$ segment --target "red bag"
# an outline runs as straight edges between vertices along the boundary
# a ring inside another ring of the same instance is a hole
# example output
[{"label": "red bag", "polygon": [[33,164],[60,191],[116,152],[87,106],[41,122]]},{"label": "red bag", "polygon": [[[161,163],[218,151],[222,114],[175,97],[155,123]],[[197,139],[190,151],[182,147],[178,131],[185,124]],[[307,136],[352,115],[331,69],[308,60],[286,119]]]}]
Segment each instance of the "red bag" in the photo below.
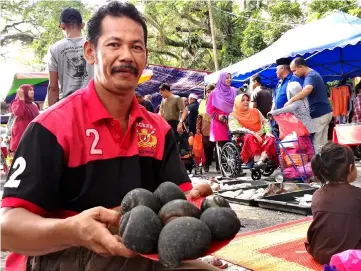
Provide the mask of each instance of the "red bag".
[{"label": "red bag", "polygon": [[293,134],[294,131],[298,137],[301,136],[309,136],[309,133],[307,129],[302,122],[295,117],[292,113],[284,113],[277,116],[273,116],[273,117],[278,124],[280,133],[280,139],[283,140],[287,135],[292,134]]},{"label": "red bag", "polygon": [[200,160],[202,158],[203,148],[203,139],[202,135],[198,134],[195,134],[193,140],[193,151],[195,158]]}]

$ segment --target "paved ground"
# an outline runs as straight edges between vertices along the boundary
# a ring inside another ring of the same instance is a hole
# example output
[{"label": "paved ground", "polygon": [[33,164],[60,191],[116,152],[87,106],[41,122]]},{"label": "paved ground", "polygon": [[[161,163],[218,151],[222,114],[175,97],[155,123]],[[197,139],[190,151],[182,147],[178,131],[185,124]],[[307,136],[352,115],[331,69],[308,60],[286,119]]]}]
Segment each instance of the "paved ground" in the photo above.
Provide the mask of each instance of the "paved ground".
[{"label": "paved ground", "polygon": [[[305,216],[281,212],[273,211],[260,208],[256,207],[252,207],[236,204],[230,204],[235,211],[240,219],[243,226],[241,229],[241,232],[246,232],[264,228],[282,223],[299,219],[303,218]],[[358,174],[358,178],[354,185],[360,187],[361,187],[361,166],[360,162],[357,162]],[[1,259],[0,270],[3,270],[6,257],[8,253],[1,252]],[[230,266],[226,271],[245,271],[246,269],[236,266]],[[206,176],[219,176],[212,166],[209,173],[206,174]],[[0,195],[2,194],[3,184],[4,184],[5,176],[1,173],[0,191]],[[250,180],[250,174],[248,170],[246,170],[247,176],[241,178],[245,180]]]}]

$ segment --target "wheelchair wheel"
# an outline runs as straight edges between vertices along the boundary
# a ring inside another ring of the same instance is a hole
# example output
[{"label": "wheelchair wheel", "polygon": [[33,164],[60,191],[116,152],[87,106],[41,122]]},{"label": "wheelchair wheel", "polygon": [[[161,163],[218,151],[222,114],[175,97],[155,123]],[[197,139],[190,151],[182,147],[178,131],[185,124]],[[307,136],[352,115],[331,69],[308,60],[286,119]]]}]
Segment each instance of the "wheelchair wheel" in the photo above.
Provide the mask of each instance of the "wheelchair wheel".
[{"label": "wheelchair wheel", "polygon": [[273,173],[275,169],[274,167],[267,167],[262,173],[263,176],[268,177],[273,174]]},{"label": "wheelchair wheel", "polygon": [[262,175],[260,170],[256,169],[252,169],[251,172],[251,178],[255,181],[260,180]]},{"label": "wheelchair wheel", "polygon": [[225,144],[221,150],[220,155],[220,161],[221,171],[223,172],[224,176],[230,178],[234,178],[238,176],[240,172],[241,168],[241,164],[240,155],[238,149],[233,143],[229,142]]}]

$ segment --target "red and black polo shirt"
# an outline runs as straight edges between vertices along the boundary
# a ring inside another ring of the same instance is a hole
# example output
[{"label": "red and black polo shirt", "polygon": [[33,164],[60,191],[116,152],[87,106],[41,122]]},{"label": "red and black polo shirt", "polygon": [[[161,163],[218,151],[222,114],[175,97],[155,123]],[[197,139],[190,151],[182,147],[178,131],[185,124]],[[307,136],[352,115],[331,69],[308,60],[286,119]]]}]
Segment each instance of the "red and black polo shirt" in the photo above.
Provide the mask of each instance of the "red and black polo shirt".
[{"label": "red and black polo shirt", "polygon": [[119,122],[111,117],[98,98],[93,79],[85,89],[80,90],[52,107],[40,115],[29,125],[24,134],[14,157],[13,164],[4,187],[2,207],[21,207],[39,215],[62,218],[78,213],[84,210],[98,206],[109,208],[118,207],[126,193],[135,188],[144,188],[153,192],[163,181],[170,181],[176,183],[185,191],[190,190],[192,186],[183,164],[180,159],[174,135],[169,125],[159,115],[148,112],[145,108],[139,105],[135,97],[132,101],[127,132],[123,135]]}]

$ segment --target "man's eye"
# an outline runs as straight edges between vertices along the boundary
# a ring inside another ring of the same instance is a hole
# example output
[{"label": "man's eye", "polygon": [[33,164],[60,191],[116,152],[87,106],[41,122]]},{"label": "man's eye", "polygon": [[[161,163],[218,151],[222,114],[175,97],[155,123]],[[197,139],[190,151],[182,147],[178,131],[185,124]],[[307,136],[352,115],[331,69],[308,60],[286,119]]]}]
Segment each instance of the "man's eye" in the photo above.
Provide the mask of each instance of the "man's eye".
[{"label": "man's eye", "polygon": [[108,46],[113,47],[117,47],[120,45],[117,43],[111,43],[109,44],[108,45]]},{"label": "man's eye", "polygon": [[133,48],[138,51],[143,51],[143,47],[142,46],[134,45]]}]

